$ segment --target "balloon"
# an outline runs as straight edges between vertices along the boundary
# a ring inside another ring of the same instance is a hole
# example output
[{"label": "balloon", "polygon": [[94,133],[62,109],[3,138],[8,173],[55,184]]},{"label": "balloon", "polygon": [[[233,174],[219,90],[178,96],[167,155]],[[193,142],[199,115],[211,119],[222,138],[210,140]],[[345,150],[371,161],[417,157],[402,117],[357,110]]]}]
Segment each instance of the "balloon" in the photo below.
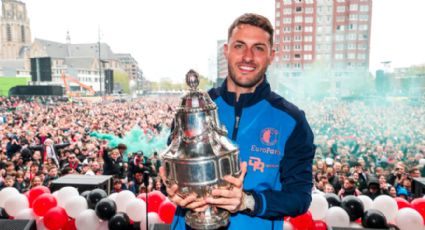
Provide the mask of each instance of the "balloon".
[{"label": "balloon", "polygon": [[402,230],[423,229],[423,219],[419,212],[414,209],[406,207],[406,208],[401,209],[397,214],[396,219],[397,226]]},{"label": "balloon", "polygon": [[102,199],[107,197],[107,193],[104,190],[97,188],[93,190],[89,193],[89,194],[87,198],[88,203],[88,207],[92,209],[94,209],[97,203]]},{"label": "balloon", "polygon": [[350,218],[350,221],[353,221],[363,216],[364,210],[363,204],[362,201],[355,196],[351,195],[344,197],[341,203],[341,207],[347,212]]},{"label": "balloon", "polygon": [[87,200],[82,196],[75,196],[68,199],[66,201],[64,207],[69,217],[76,218],[80,213],[88,208]]},{"label": "balloon", "polygon": [[381,211],[373,209],[370,209],[364,213],[362,220],[362,225],[367,228],[377,228],[386,229],[388,228],[387,223],[386,217],[385,216]]},{"label": "balloon", "polygon": [[118,193],[113,193],[109,195],[108,198],[113,199],[111,200],[116,201],[116,197]]},{"label": "balloon", "polygon": [[102,221],[99,225],[97,229],[95,230],[109,230],[108,223],[108,221]]},{"label": "balloon", "polygon": [[97,228],[100,223],[98,218],[94,210],[90,209],[86,209],[77,216],[75,220],[75,224],[78,230],[93,230]]},{"label": "balloon", "polygon": [[75,219],[69,219],[65,226],[61,229],[63,230],[77,230],[75,223]]},{"label": "balloon", "polygon": [[33,209],[29,208],[28,208],[21,210],[15,217],[15,219],[24,219],[31,220],[35,219],[35,215],[34,214]]},{"label": "balloon", "polygon": [[422,217],[424,220],[424,225],[425,223],[425,198],[416,198],[418,199],[414,199],[411,203],[412,208],[419,212],[419,213]]},{"label": "balloon", "polygon": [[404,199],[400,197],[396,197],[395,199],[397,203],[398,208],[399,210],[403,208],[407,207],[411,208],[412,206],[409,202]]},{"label": "balloon", "polygon": [[44,193],[51,193],[49,188],[48,188],[44,186],[36,186],[28,191],[28,196],[29,206],[32,207],[33,203],[34,200],[39,196]]},{"label": "balloon", "polygon": [[333,193],[327,193],[326,192],[325,197],[329,205],[329,208],[336,206],[340,207],[341,205],[341,201],[340,197]]},{"label": "balloon", "polygon": [[91,191],[89,190],[85,190],[87,191],[82,192],[80,195],[84,197],[86,200],[88,196]]},{"label": "balloon", "polygon": [[68,217],[64,208],[60,207],[57,206],[50,209],[45,215],[43,219],[43,222],[44,224],[47,228],[52,230],[59,229],[63,228],[67,223],[68,221]]},{"label": "balloon", "polygon": [[108,198],[103,198],[96,204],[95,209],[96,214],[100,219],[105,220],[110,220],[116,213],[117,207],[115,203],[112,199]]},{"label": "balloon", "polygon": [[12,196],[7,199],[4,204],[6,212],[11,216],[15,216],[21,211],[27,208],[29,208],[28,198],[23,194],[19,194]]},{"label": "balloon", "polygon": [[140,193],[137,197],[137,198],[141,199],[146,202],[146,198],[147,200],[146,195],[148,194],[144,193]]},{"label": "balloon", "polygon": [[130,226],[130,220],[126,213],[118,212],[108,221],[108,226],[110,230],[117,230],[128,229]]},{"label": "balloon", "polygon": [[4,208],[0,207],[0,219],[9,219],[9,215],[7,213]]},{"label": "balloon", "polygon": [[66,200],[79,195],[79,193],[77,189],[73,187],[67,186],[68,187],[63,187],[58,191],[57,196],[57,201],[59,206],[64,207]]},{"label": "balloon", "polygon": [[[148,223],[149,225],[153,224],[162,223],[162,220],[161,222],[160,218],[157,213],[153,212],[149,212],[148,215]],[[140,225],[140,229],[142,230],[143,229],[148,229],[146,225],[146,221],[141,221]]]},{"label": "balloon", "polygon": [[325,197],[321,194],[313,194],[312,197],[312,201],[309,210],[311,213],[314,221],[315,220],[322,220],[325,216],[327,210],[329,206],[329,205]]},{"label": "balloon", "polygon": [[316,230],[327,230],[327,226],[325,222],[321,220],[315,220],[313,223],[313,229]]},{"label": "balloon", "polygon": [[372,209],[375,209],[381,211],[385,216],[387,220],[388,221],[392,221],[395,217],[398,211],[397,202],[391,197],[387,195],[380,195],[374,199],[372,205]]},{"label": "balloon", "polygon": [[4,187],[0,192],[0,207],[2,208],[6,207],[4,205],[4,203],[8,198],[18,194],[20,194],[18,190],[14,187]]},{"label": "balloon", "polygon": [[165,199],[166,198],[164,194],[163,194],[159,191],[153,191],[149,193],[148,194],[148,198],[147,202],[148,212],[154,212],[158,213],[158,210],[160,205]]},{"label": "balloon", "polygon": [[345,210],[343,208],[339,207],[332,207],[327,210],[325,218],[325,223],[326,221],[327,226],[338,227],[348,227],[350,222],[349,220],[349,216]]},{"label": "balloon", "polygon": [[313,222],[312,215],[308,210],[307,212],[294,218],[290,218],[289,221],[295,229],[312,229],[314,224]]},{"label": "balloon", "polygon": [[167,224],[171,224],[173,220],[175,213],[176,209],[176,205],[171,202],[166,200],[167,201],[161,202],[163,203],[159,206],[158,213],[159,216],[162,221]]},{"label": "balloon", "polygon": [[143,200],[139,199],[132,199],[127,205],[126,210],[127,215],[128,213],[129,218],[137,222],[141,221],[146,219],[146,204]]},{"label": "balloon", "polygon": [[125,212],[126,207],[129,202],[135,198],[135,194],[128,190],[125,190],[118,193],[116,199],[117,211],[120,212]]},{"label": "balloon", "polygon": [[33,212],[38,216],[44,216],[47,212],[50,209],[57,206],[57,202],[55,197],[51,194],[47,193],[43,193],[45,194],[42,194],[35,199],[33,203]]},{"label": "balloon", "polygon": [[284,221],[283,224],[283,229],[286,230],[295,230],[295,229],[290,222]]},{"label": "balloon", "polygon": [[373,200],[368,196],[364,195],[360,195],[356,197],[361,200],[362,204],[363,204],[364,210],[365,211],[369,210],[372,206]]}]

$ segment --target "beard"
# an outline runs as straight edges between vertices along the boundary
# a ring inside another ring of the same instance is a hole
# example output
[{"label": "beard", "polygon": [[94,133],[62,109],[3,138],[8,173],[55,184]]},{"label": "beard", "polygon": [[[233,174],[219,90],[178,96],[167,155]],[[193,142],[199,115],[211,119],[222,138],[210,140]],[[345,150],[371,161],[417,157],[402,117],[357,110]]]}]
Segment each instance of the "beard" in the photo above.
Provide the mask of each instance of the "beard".
[{"label": "beard", "polygon": [[228,65],[228,71],[230,79],[234,82],[236,86],[243,88],[251,88],[255,86],[262,81],[264,77],[267,70],[267,67],[262,68],[251,80],[246,81],[242,81],[238,80],[237,75],[236,77],[236,72],[232,66],[230,65]]}]

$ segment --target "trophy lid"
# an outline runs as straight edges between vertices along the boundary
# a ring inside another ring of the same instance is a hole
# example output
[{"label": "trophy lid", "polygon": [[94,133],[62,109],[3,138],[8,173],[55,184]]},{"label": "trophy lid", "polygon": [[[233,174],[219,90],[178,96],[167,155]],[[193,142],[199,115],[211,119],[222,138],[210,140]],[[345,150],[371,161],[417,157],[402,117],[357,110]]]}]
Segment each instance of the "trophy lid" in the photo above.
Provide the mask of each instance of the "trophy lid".
[{"label": "trophy lid", "polygon": [[211,110],[216,109],[216,106],[211,99],[207,93],[198,90],[199,82],[199,75],[195,70],[190,70],[186,75],[186,82],[190,89],[189,93],[183,96],[180,106],[179,110],[185,112],[193,112]]}]

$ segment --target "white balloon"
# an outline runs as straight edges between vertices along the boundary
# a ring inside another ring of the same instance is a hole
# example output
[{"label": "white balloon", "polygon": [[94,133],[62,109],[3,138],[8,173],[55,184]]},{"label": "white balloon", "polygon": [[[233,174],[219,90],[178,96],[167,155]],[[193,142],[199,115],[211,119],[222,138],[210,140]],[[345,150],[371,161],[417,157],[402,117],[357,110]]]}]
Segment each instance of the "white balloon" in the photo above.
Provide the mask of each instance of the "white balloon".
[{"label": "white balloon", "polygon": [[107,197],[114,201],[116,201],[116,196],[117,198],[118,193],[113,193],[111,194]]},{"label": "white balloon", "polygon": [[127,204],[126,208],[126,212],[130,219],[131,219],[137,222],[141,221],[146,219],[146,202],[140,199],[133,199]]},{"label": "white balloon", "polygon": [[348,227],[350,222],[349,216],[345,210],[340,207],[335,206],[328,209],[325,216],[325,222],[328,226],[339,227]]},{"label": "white balloon", "polygon": [[[154,212],[149,212],[148,215],[148,223],[149,225],[158,223],[162,223],[162,222],[158,214]],[[141,230],[148,229],[146,225],[146,221],[141,221],[140,226],[140,228]]]},{"label": "white balloon", "polygon": [[3,208],[5,207],[4,204],[7,199],[12,196],[19,194],[19,191],[14,187],[4,187],[0,192],[0,207]]},{"label": "white balloon", "polygon": [[88,208],[87,200],[84,197],[80,196],[75,196],[68,199],[66,201],[64,207],[65,211],[66,210],[67,215],[73,218],[76,218],[80,213]]},{"label": "white balloon", "polygon": [[126,207],[129,202],[134,199],[135,199],[135,194],[128,190],[123,190],[125,191],[122,191],[117,194],[115,202],[116,202],[117,208],[117,212],[124,212],[126,211]]},{"label": "white balloon", "polygon": [[101,221],[96,230],[109,230],[108,223],[108,221]]},{"label": "white balloon", "polygon": [[76,228],[79,230],[92,230],[97,229],[100,223],[100,221],[96,214],[94,210],[91,209],[87,209],[83,211],[76,217],[75,222]]},{"label": "white balloon", "polygon": [[57,195],[57,199],[58,203],[59,206],[64,207],[67,200],[75,196],[78,196],[79,194],[78,190],[74,187],[66,186],[68,187],[62,187],[59,191]]},{"label": "white balloon", "polygon": [[380,195],[373,200],[372,207],[370,208],[375,209],[376,209],[382,212],[386,218],[388,222],[392,221],[396,217],[398,210],[397,202],[391,197],[387,195]]},{"label": "white balloon", "polygon": [[310,206],[309,209],[312,215],[314,221],[315,220],[321,220],[325,218],[326,212],[328,208],[328,203],[326,199],[323,195],[319,194],[313,194],[312,197],[312,201]]},{"label": "white balloon", "polygon": [[364,208],[364,212],[368,210],[372,207],[373,201],[371,198],[365,195],[360,195],[356,197],[358,198],[362,201]]},{"label": "white balloon", "polygon": [[291,223],[286,221],[284,221],[283,224],[283,230],[295,230]]},{"label": "white balloon", "polygon": [[22,210],[15,216],[15,219],[23,219],[32,220],[36,218],[35,214],[34,214],[32,209],[31,208],[27,208]]},{"label": "white balloon", "polygon": [[401,209],[397,214],[396,219],[396,225],[402,230],[422,229],[424,228],[422,216],[414,209],[406,207],[406,208]]},{"label": "white balloon", "polygon": [[17,195],[9,196],[7,199],[4,204],[5,208],[5,211],[11,216],[16,216],[18,213],[27,208],[29,208],[29,204],[28,199],[25,195],[21,194],[15,194]]}]

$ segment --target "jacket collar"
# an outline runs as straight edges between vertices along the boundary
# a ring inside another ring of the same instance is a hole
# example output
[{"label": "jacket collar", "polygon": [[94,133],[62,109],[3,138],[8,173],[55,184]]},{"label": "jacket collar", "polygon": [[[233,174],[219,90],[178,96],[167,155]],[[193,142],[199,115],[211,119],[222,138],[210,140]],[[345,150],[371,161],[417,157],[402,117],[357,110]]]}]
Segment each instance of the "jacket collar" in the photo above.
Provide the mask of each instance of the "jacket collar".
[{"label": "jacket collar", "polygon": [[264,99],[270,94],[271,90],[270,85],[267,80],[266,76],[264,76],[264,80],[257,86],[254,92],[250,93],[241,94],[237,103],[236,100],[236,94],[233,92],[229,92],[227,86],[227,82],[228,78],[227,77],[220,88],[220,94],[224,101],[228,104],[234,106],[237,104],[242,104],[243,107],[248,107],[253,105],[259,102]]}]

